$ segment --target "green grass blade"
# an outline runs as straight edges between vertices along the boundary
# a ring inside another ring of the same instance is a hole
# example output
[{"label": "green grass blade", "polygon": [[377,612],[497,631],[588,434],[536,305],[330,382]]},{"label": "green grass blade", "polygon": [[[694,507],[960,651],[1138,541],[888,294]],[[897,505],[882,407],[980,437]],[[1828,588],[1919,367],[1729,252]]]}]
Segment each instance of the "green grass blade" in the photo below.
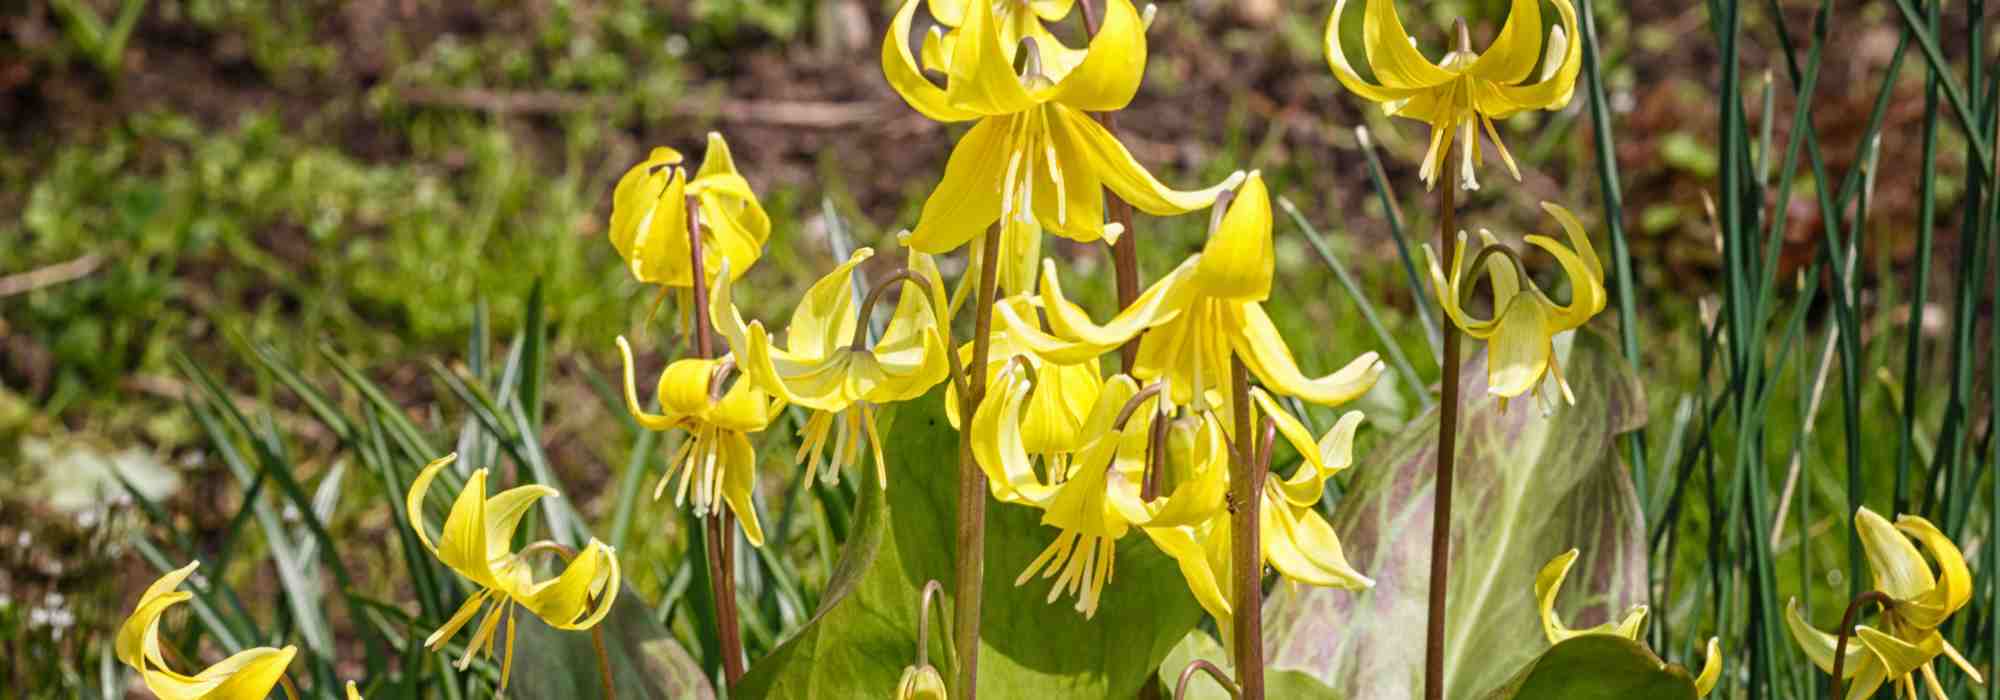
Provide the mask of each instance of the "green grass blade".
[{"label": "green grass blade", "polygon": [[1441,352],[1441,336],[1428,285],[1419,271],[1414,259],[1413,250],[1404,229],[1402,214],[1394,192],[1366,127],[1356,127],[1355,134],[1368,166],[1369,175],[1382,205],[1405,275],[1406,283],[1420,322],[1424,329],[1434,364]]}]

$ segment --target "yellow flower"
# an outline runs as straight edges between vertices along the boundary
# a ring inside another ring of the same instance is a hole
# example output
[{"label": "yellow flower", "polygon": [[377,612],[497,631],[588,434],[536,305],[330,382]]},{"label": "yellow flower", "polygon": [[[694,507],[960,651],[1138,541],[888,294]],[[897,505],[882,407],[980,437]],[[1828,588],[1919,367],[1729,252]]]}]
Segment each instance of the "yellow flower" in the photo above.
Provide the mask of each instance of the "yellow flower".
[{"label": "yellow flower", "polygon": [[[1544,634],[1551,646],[1575,637],[1594,634],[1614,635],[1638,642],[1648,608],[1644,605],[1635,606],[1618,624],[1608,623],[1585,629],[1571,629],[1560,620],[1554,609],[1556,597],[1569,571],[1579,555],[1579,550],[1572,548],[1549,561],[1537,575],[1535,587]],[[1703,668],[1695,680],[1696,697],[1707,697],[1718,682],[1722,668],[1722,657],[1719,639],[1711,638],[1707,644]]]},{"label": "yellow flower", "polygon": [[613,549],[593,537],[555,578],[538,581],[526,556],[534,547],[518,552],[509,550],[522,517],[542,498],[558,495],[554,489],[537,483],[519,486],[488,497],[486,493],[487,469],[474,470],[453,505],[435,543],[430,536],[423,505],[430,486],[440,471],[458,458],[455,453],[430,462],[419,474],[406,494],[406,511],[420,542],[445,565],[481,589],[425,641],[426,647],[438,651],[483,608],[489,609],[456,666],[463,671],[481,651],[491,657],[499,620],[507,619],[507,634],[500,689],[503,694],[511,671],[514,632],[513,611],[517,604],[556,629],[581,630],[592,628],[609,613],[620,586],[620,569]]},{"label": "yellow flower", "polygon": [[947,696],[944,682],[938,671],[932,666],[927,664],[920,666],[907,666],[899,682],[895,700],[946,700]]},{"label": "yellow flower", "polygon": [[872,301],[856,302],[854,291],[854,269],[875,253],[871,248],[860,248],[848,260],[810,287],[792,314],[785,348],[775,348],[761,320],[746,324],[732,302],[730,285],[718,279],[710,296],[710,314],[714,327],[727,341],[739,368],[754,386],[789,403],[813,409],[797,459],[809,465],[808,477],[818,472],[829,435],[835,433],[833,462],[824,475],[831,484],[848,465],[858,463],[863,443],[872,451],[881,488],[886,488],[886,466],[876,425],[876,406],[918,398],[949,375],[950,368],[943,311],[944,287],[932,257],[912,249],[906,270],[871,292],[870,299],[889,290],[889,283],[908,281],[882,337],[869,347],[864,314],[872,310]]},{"label": "yellow flower", "polygon": [[1226,389],[1232,356],[1240,358],[1262,383],[1278,392],[1323,405],[1335,405],[1352,399],[1370,388],[1385,367],[1374,352],[1366,352],[1335,373],[1316,378],[1305,376],[1260,302],[1269,297],[1275,262],[1268,194],[1260,175],[1252,172],[1244,182],[1202,252],[1183,263],[1104,325],[1095,324],[1080,307],[1064,298],[1052,264],[1044,264],[1039,302],[1053,333],[1043,331],[1010,306],[996,306],[997,314],[1021,343],[1051,361],[1069,364],[1091,361],[1143,332],[1133,376],[1140,381],[1166,380],[1175,403],[1203,407],[1221,403],[1208,395]]},{"label": "yellow flower", "polygon": [[1424,247],[1434,288],[1451,322],[1472,338],[1489,341],[1489,392],[1505,400],[1535,389],[1539,397],[1543,376],[1552,377],[1565,400],[1574,405],[1574,395],[1561,373],[1553,352],[1552,341],[1557,334],[1578,328],[1603,309],[1606,302],[1603,268],[1580,222],[1566,208],[1545,201],[1541,207],[1561,224],[1574,251],[1543,235],[1528,235],[1525,241],[1555,256],[1570,281],[1571,301],[1566,306],[1555,303],[1525,272],[1514,252],[1499,243],[1491,233],[1482,229],[1481,257],[1492,293],[1494,316],[1485,319],[1475,318],[1462,304],[1477,285],[1477,260],[1467,261],[1466,235],[1461,231],[1453,254],[1449,278],[1439,264],[1438,257],[1428,244]]},{"label": "yellow flower", "polygon": [[289,645],[280,649],[261,647],[241,651],[191,676],[176,672],[167,666],[159,639],[160,618],[169,607],[189,600],[193,594],[175,589],[197,569],[198,561],[161,577],[143,593],[131,614],[120,627],[115,642],[114,650],[119,660],[137,671],[148,690],[163,700],[263,700],[277,685],[297,650]]},{"label": "yellow flower", "polygon": [[352,681],[348,681],[345,688],[348,700],[364,700],[357,689],[356,684]]},{"label": "yellow flower", "polygon": [[616,185],[608,236],[638,282],[688,289],[693,285],[688,230],[688,198],[694,197],[702,234],[704,276],[711,281],[726,266],[735,280],[758,260],[770,231],[770,220],[745,178],[739,173],[723,136],[711,131],[703,166],[690,179],[682,154],[672,148],[655,148],[645,160],[628,170]]},{"label": "yellow flower", "polygon": [[[1336,78],[1353,93],[1381,105],[1386,113],[1428,123],[1432,128],[1431,142],[1419,175],[1433,187],[1454,138],[1462,139],[1461,186],[1477,190],[1474,168],[1482,162],[1476,130],[1482,125],[1512,175],[1519,180],[1519,171],[1492,123],[1526,110],[1558,110],[1569,102],[1581,64],[1581,43],[1567,40],[1577,35],[1577,17],[1570,0],[1551,0],[1561,16],[1561,26],[1552,31],[1545,47],[1541,45],[1542,21],[1541,0],[1513,0],[1509,16],[1493,44],[1484,53],[1473,53],[1461,26],[1460,46],[1435,64],[1424,56],[1403,28],[1392,0],[1367,0],[1363,22],[1363,47],[1377,83],[1365,81],[1350,64],[1340,36],[1340,18],[1348,0],[1336,1],[1324,37],[1327,59]],[[1527,82],[1539,60],[1544,70],[1535,82]]]},{"label": "yellow flower", "polygon": [[[1948,617],[1966,604],[1974,590],[1971,574],[1958,547],[1927,519],[1909,515],[1900,515],[1894,525],[1864,506],[1856,514],[1855,522],[1877,589],[1889,598],[1878,626],[1858,625],[1845,650],[1842,672],[1851,700],[1871,697],[1883,682],[1896,681],[1898,697],[1915,697],[1918,671],[1937,698],[1945,697],[1933,663],[1942,654],[1978,683],[1984,682],[1980,674],[1938,631]],[[1797,599],[1792,599],[1787,610],[1787,622],[1795,640],[1820,669],[1831,674],[1838,638],[1812,627],[1802,616]],[[1928,562],[1909,539],[1918,539],[1931,556]]]},{"label": "yellow flower", "polygon": [[[1335,530],[1313,507],[1324,494],[1324,482],[1351,466],[1353,440],[1364,418],[1360,412],[1346,412],[1326,434],[1315,442],[1309,430],[1260,388],[1251,391],[1255,411],[1269,417],[1279,433],[1304,459],[1290,479],[1264,477],[1259,494],[1259,523],[1262,561],[1288,579],[1301,584],[1356,590],[1371,588],[1375,582],[1349,564]],[[1232,527],[1229,511],[1217,507],[1199,521],[1150,526],[1146,532],[1160,549],[1176,559],[1196,598],[1216,620],[1224,639],[1231,639],[1230,628],[1233,621]],[[1228,475],[1230,455],[1226,441],[1232,439],[1225,423],[1211,411],[1199,412],[1209,424],[1215,447],[1197,454],[1210,463],[1206,470]]]},{"label": "yellow flower", "polygon": [[[1050,31],[1044,23],[1060,21],[1071,13],[1076,0],[1000,0],[993,3],[993,28],[999,35],[999,44],[1007,61],[1014,61],[1025,38],[1037,50],[1038,58],[1051,76],[1067,75],[1088,54],[1085,50],[1069,48]],[[922,50],[923,68],[949,74],[951,61],[961,34],[955,31],[934,30],[925,35]],[[941,26],[956,30],[964,25],[974,0],[929,0],[926,4],[932,16]]]},{"label": "yellow flower", "polygon": [[624,392],[628,410],[641,426],[653,431],[684,430],[689,434],[669,461],[668,471],[657,484],[653,498],[658,499],[676,474],[683,476],[675,498],[678,506],[692,500],[695,514],[700,518],[725,506],[739,519],[746,537],[753,546],[762,546],[763,533],[750,497],[755,482],[756,456],[747,434],[764,430],[783,406],[751,381],[736,381],[723,391],[724,382],[735,363],[733,359],[682,359],[669,364],[660,377],[656,391],[663,414],[646,413],[637,399],[632,355],[629,345],[621,335],[617,340],[624,364]]},{"label": "yellow flower", "polygon": [[[958,25],[950,34],[929,39],[928,63],[948,74],[943,88],[927,80],[910,48],[911,24],[920,0],[905,0],[884,39],[881,59],[888,82],[915,110],[944,123],[978,120],[954,148],[941,183],[925,203],[910,245],[932,254],[947,253],[985,231],[996,220],[1008,219],[1029,227],[1018,235],[1038,235],[1041,228],[1083,242],[1105,236],[1103,189],[1108,188],[1136,208],[1157,215],[1180,214],[1210,205],[1223,186],[1197,191],[1176,191],[1157,181],[1089,112],[1121,110],[1137,91],[1146,61],[1145,23],[1129,0],[1109,0],[1101,28],[1081,55],[1072,59],[1048,39],[1038,17],[1023,17],[1024,9],[1054,9],[1058,3],[1033,3],[1027,8],[1013,0],[932,2],[933,13]],[[1038,48],[1026,57],[1024,72],[1014,70],[1017,43],[1026,38]]]},{"label": "yellow flower", "polygon": [[[989,343],[989,361],[984,375],[990,394],[997,395],[1022,377],[1007,371],[1025,365],[1033,374],[1019,419],[1011,422],[1018,428],[1026,455],[1042,460],[1047,473],[1067,474],[1069,458],[1093,435],[1085,433],[1085,423],[1097,402],[1104,383],[1097,363],[1060,364],[1047,361],[1015,341],[1014,336],[1003,329],[992,334]],[[946,417],[954,429],[960,428],[959,402],[955,385],[946,385]],[[971,364],[974,346],[969,342],[960,347],[961,363]],[[1028,312],[1026,299],[1008,299],[998,303],[1015,306],[1017,311]]]}]

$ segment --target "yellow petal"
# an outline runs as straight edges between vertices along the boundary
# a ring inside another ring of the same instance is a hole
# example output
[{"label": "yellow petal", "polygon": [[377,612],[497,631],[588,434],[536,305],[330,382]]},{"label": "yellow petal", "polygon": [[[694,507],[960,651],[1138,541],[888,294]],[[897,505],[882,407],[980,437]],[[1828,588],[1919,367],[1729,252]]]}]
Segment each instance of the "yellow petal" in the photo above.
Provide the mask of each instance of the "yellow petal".
[{"label": "yellow petal", "polygon": [[558,577],[538,586],[529,597],[521,601],[524,607],[554,628],[566,630],[580,630],[592,628],[605,617],[613,606],[621,584],[620,571],[615,553],[609,546],[593,538],[579,554],[569,562]]},{"label": "yellow petal", "polygon": [[[680,416],[648,413],[641,406],[637,398],[635,383],[634,364],[630,346],[622,335],[615,339],[622,356],[624,373],[624,396],[628,412],[642,427],[656,431],[669,429],[678,424]],[[412,495],[410,508],[413,523],[419,522],[417,511],[418,496]],[[420,476],[419,482],[427,486],[429,481]],[[418,525],[420,536],[424,529]],[[425,473],[431,473],[431,469],[427,468]],[[455,455],[446,457],[451,460]],[[413,494],[417,489],[413,486]],[[430,544],[426,538],[425,543]]]},{"label": "yellow petal", "polygon": [[960,39],[955,47],[945,91],[951,106],[989,116],[1016,114],[1038,103],[1014,69],[1011,49],[1002,45],[998,21],[992,3],[973,2],[969,6],[959,31]]},{"label": "yellow petal", "polygon": [[1256,376],[1276,393],[1293,396],[1309,402],[1327,406],[1342,404],[1366,392],[1384,370],[1385,366],[1374,352],[1363,353],[1341,369],[1314,379],[1303,374],[1273,323],[1257,303],[1242,303],[1241,308],[1242,330],[1230,339],[1234,350]]},{"label": "yellow petal", "polygon": [[[933,84],[924,77],[909,46],[912,23],[916,9],[922,0],[905,0],[892,21],[882,45],[880,60],[888,83],[910,106],[930,119],[946,122],[962,121],[977,118],[979,114],[952,105],[944,89]],[[933,3],[933,13],[937,11],[938,3]],[[950,5],[963,3],[945,2]]]},{"label": "yellow petal", "polygon": [[1228,619],[1231,614],[1231,602],[1223,590],[1223,582],[1215,568],[1211,566],[1207,553],[1195,536],[1195,528],[1183,526],[1179,527],[1151,527],[1144,530],[1158,548],[1175,560],[1191,592],[1206,611],[1218,620]]},{"label": "yellow petal", "polygon": [[425,647],[434,651],[439,649],[452,638],[483,608],[490,598],[500,596],[497,591],[481,590],[466,600],[456,612],[442,625],[431,633],[424,642]]},{"label": "yellow petal", "polygon": [[731,511],[738,519],[747,540],[754,546],[761,547],[764,542],[764,535],[751,499],[755,481],[756,460],[753,448],[746,436],[739,432],[729,432],[722,436],[719,452],[723,465],[723,494]]},{"label": "yellow petal", "polygon": [[[1924,612],[1937,611],[1936,619],[1913,619],[1912,623],[1920,627],[1934,628],[1942,624],[1944,617],[1962,608],[1969,600],[1972,593],[1972,581],[1971,574],[1960,549],[1926,518],[1904,514],[1897,518],[1896,529],[1920,541],[1937,565],[1937,584],[1930,594],[1923,597],[1916,608]],[[1905,616],[1915,618],[1909,611],[1904,611]]]},{"label": "yellow petal", "polygon": [[856,267],[873,256],[874,249],[863,247],[854,251],[847,260],[812,285],[794,311],[787,328],[787,347],[793,356],[804,359],[820,359],[832,355],[835,349],[850,342],[858,324],[854,295],[854,272]]},{"label": "yellow petal", "polygon": [[1556,557],[1546,564],[1537,575],[1535,588],[1544,634],[1551,645],[1556,644],[1576,635],[1557,616],[1554,609],[1555,600],[1571,566],[1579,555],[1579,550],[1572,548]]},{"label": "yellow petal", "polygon": [[1009,371],[975,410],[972,423],[971,438],[976,461],[987,475],[994,498],[1006,502],[1036,505],[1046,503],[1054,495],[1054,489],[1043,483],[1035,472],[1031,458],[1024,445],[1020,429],[1021,409],[1029,390],[1028,382]]},{"label": "yellow petal", "polygon": [[1542,18],[1540,10],[1541,0],[1513,0],[1506,20],[1494,42],[1467,68],[1467,72],[1486,80],[1502,84],[1518,83],[1527,78],[1541,55]]},{"label": "yellow petal", "polygon": [[1606,303],[1603,266],[1581,224],[1569,210],[1549,202],[1543,202],[1542,208],[1555,218],[1565,230],[1573,252],[1542,236],[1527,236],[1526,241],[1549,252],[1557,258],[1571,282],[1572,300],[1568,306],[1557,309],[1557,315],[1566,327],[1578,327],[1604,308]]},{"label": "yellow petal", "polygon": [[1907,641],[1867,625],[1857,625],[1849,646],[1858,644],[1872,653],[1885,666],[1885,674],[1890,678],[1901,678],[1909,675],[1930,662],[1942,653],[1942,637],[1934,630],[1913,641]]},{"label": "yellow petal", "polygon": [[191,598],[193,594],[176,590],[200,564],[196,560],[177,570],[169,572],[154,582],[142,595],[131,613],[121,625],[114,642],[115,656],[134,669],[145,670],[147,658],[146,649],[157,636],[157,622],[166,609]]},{"label": "yellow petal", "polygon": [[1267,190],[1259,172],[1253,171],[1238,189],[1216,230],[1205,245],[1195,272],[1195,281],[1204,295],[1222,299],[1261,301],[1269,297],[1275,264],[1270,203]]},{"label": "yellow petal", "polygon": [[1060,104],[1046,107],[1054,146],[1067,171],[1085,167],[1122,199],[1141,211],[1160,216],[1177,215],[1211,206],[1219,193],[1235,186],[1242,174],[1235,174],[1216,185],[1202,190],[1184,191],[1169,188],[1148,172],[1114,136],[1093,118],[1084,113]]},{"label": "yellow petal", "polygon": [[1855,514],[1855,527],[1859,534],[1870,570],[1874,573],[1876,587],[1898,601],[1913,600],[1930,592],[1938,583],[1929,565],[1912,542],[1885,519],[1864,506]]},{"label": "yellow petal", "polygon": [[456,499],[442,528],[437,545],[437,556],[441,562],[474,583],[486,588],[498,587],[488,555],[485,486],[487,475],[487,469],[477,469],[467,478],[465,486]]},{"label": "yellow petal", "polygon": [[1396,88],[1431,87],[1453,80],[1457,74],[1441,68],[1427,59],[1418,51],[1401,23],[1393,0],[1367,0],[1363,23],[1364,49],[1376,78],[1385,86]]},{"label": "yellow petal", "polygon": [[1551,336],[1547,334],[1548,310],[1535,295],[1518,296],[1502,313],[1496,324],[1496,332],[1489,341],[1489,394],[1508,398],[1517,397],[1533,388],[1548,370],[1552,351]]},{"label": "yellow petal", "polygon": [[[1461,232],[1457,237],[1451,261],[1451,271],[1448,277],[1440,266],[1437,254],[1428,243],[1423,246],[1434,293],[1451,322],[1470,337],[1483,340],[1490,338],[1494,331],[1496,323],[1495,318],[1481,319],[1474,317],[1462,306],[1461,297],[1465,285],[1472,284],[1463,272],[1468,263],[1467,237]],[[1507,280],[1515,280],[1510,263],[1505,277],[1495,279],[1505,285]],[[1502,308],[1512,295],[1495,294],[1495,299],[1502,302]],[[1499,291],[1507,291],[1508,286],[1501,286]]]},{"label": "yellow petal", "polygon": [[[1572,97],[1577,77],[1581,67],[1581,41],[1567,41],[1566,49],[1552,74],[1538,82],[1520,86],[1475,80],[1472,99],[1475,110],[1493,119],[1502,119],[1519,112],[1534,109],[1551,110],[1565,107]],[[1576,13],[1570,0],[1550,0],[1556,7],[1561,18],[1564,35],[1571,38],[1579,37]]]},{"label": "yellow petal", "polygon": [[963,136],[949,157],[942,180],[925,202],[916,227],[907,244],[925,253],[940,254],[950,252],[981,234],[1001,215],[1002,179],[1010,156],[1009,137],[1015,117],[983,118]]},{"label": "yellow petal", "polygon": [[1263,555],[1274,568],[1290,579],[1311,585],[1342,588],[1348,590],[1363,590],[1374,586],[1373,580],[1354,569],[1347,560],[1335,531],[1316,511],[1308,507],[1295,507],[1267,496],[1260,513],[1263,532]]},{"label": "yellow petal", "polygon": [[485,526],[487,542],[486,556],[490,560],[499,558],[508,552],[520,521],[534,504],[542,498],[559,495],[555,489],[539,484],[527,484],[496,494],[487,501]]},{"label": "yellow petal", "polygon": [[[1407,99],[1425,90],[1429,86],[1394,86],[1366,82],[1350,63],[1340,33],[1342,12],[1348,0],[1337,0],[1329,18],[1323,38],[1323,46],[1329,66],[1341,84],[1362,98],[1379,103],[1390,103]],[[1376,71],[1377,77],[1381,76],[1380,71]]]},{"label": "yellow petal", "polygon": [[928,0],[927,6],[932,16],[939,23],[949,27],[958,27],[963,24],[966,8],[974,0]]},{"label": "yellow petal", "polygon": [[183,676],[164,669],[150,670],[142,674],[142,680],[155,695],[163,700],[262,700],[270,694],[296,653],[296,647],[288,646],[280,649],[260,647],[242,651],[192,676]]},{"label": "yellow petal", "polygon": [[[1824,672],[1831,674],[1837,641],[1836,636],[1821,631],[1813,627],[1803,618],[1798,600],[1794,598],[1788,602],[1786,614],[1787,625],[1793,637],[1809,659]],[[1853,678],[1870,654],[1857,644],[1851,643],[1846,646],[1842,673],[1848,678]],[[1877,686],[1881,682],[1878,675]]]},{"label": "yellow petal", "polygon": [[1147,59],[1145,28],[1137,11],[1129,0],[1106,0],[1103,21],[1096,35],[1091,38],[1087,54],[1081,63],[1062,78],[1053,99],[1075,108],[1090,111],[1117,111],[1127,106],[1138,89]]},{"label": "yellow petal", "polygon": [[1695,680],[1695,686],[1698,699],[1707,697],[1718,683],[1723,666],[1722,654],[1718,638],[1711,637],[1706,646],[1705,657],[1702,669]]},{"label": "yellow petal", "polygon": [[345,686],[346,694],[348,700],[364,700],[358,691],[354,681],[348,681]]}]

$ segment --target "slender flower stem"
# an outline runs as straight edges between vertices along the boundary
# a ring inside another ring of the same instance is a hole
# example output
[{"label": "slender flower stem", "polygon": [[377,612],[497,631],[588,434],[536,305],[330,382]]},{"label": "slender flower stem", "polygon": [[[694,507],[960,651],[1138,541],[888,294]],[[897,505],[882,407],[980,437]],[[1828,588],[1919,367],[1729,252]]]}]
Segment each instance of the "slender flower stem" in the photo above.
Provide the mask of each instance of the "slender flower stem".
[{"label": "slender flower stem", "polygon": [[279,683],[284,693],[288,700],[299,700],[300,697],[295,686],[288,676],[279,675]]},{"label": "slender flower stem", "polygon": [[[981,601],[983,592],[985,524],[987,481],[973,456],[969,430],[961,430],[956,562],[954,646],[959,659],[955,697],[970,700],[976,697],[980,630]],[[982,371],[979,380],[969,382],[960,415],[969,420],[985,397],[984,368],[988,367],[993,306],[996,291],[1000,232],[997,224],[982,238],[977,297],[975,301],[975,333],[971,366]]]},{"label": "slender flower stem", "polygon": [[1228,693],[1231,698],[1239,699],[1243,696],[1241,689],[1229,678],[1228,674],[1208,660],[1196,659],[1188,664],[1179,676],[1174,695],[1174,700],[1182,700],[1185,696],[1190,682],[1198,672],[1206,673]]},{"label": "slender flower stem", "polygon": [[1880,590],[1867,590],[1856,596],[1845,611],[1837,633],[1837,639],[1830,681],[1829,697],[1836,700],[1842,697],[1842,681],[1844,657],[1848,638],[1852,634],[1856,616],[1864,605],[1871,602],[1877,603],[1886,609],[1893,605],[1893,600]]},{"label": "slender flower stem", "polygon": [[[1440,700],[1444,697],[1444,646],[1446,599],[1449,574],[1449,557],[1456,433],[1458,425],[1460,370],[1460,335],[1453,324],[1445,323],[1441,325],[1442,342],[1440,419],[1436,455],[1435,501],[1432,533],[1425,657],[1425,699]],[[1459,183],[1452,181],[1438,188],[1439,241],[1440,251],[1451,251],[1455,227],[1455,193]],[[1465,146],[1455,145],[1444,154],[1444,162],[1450,163],[1451,149]]]},{"label": "slender flower stem", "polygon": [[[1117,297],[1121,309],[1131,306],[1140,294],[1140,273],[1138,267],[1136,244],[1133,228],[1133,211],[1131,205],[1107,189],[1108,212],[1112,220],[1122,228],[1122,232],[1112,246]],[[1128,374],[1132,372],[1136,364],[1140,338],[1140,334],[1133,337],[1120,347],[1121,369]],[[1100,25],[1100,19],[1092,0],[1085,0],[1079,3],[1087,35],[1095,37]],[[1115,113],[1100,112],[1094,115],[1115,138],[1118,130]]]},{"label": "slender flower stem", "polygon": [[1236,449],[1233,454],[1230,487],[1232,572],[1234,599],[1232,605],[1234,658],[1243,700],[1262,700],[1264,696],[1264,669],[1261,633],[1262,557],[1259,514],[1263,476],[1256,467],[1257,438],[1251,414],[1248,371],[1241,359],[1232,355],[1230,407],[1234,415]]},{"label": "slender flower stem", "polygon": [[[724,508],[718,507],[705,520],[705,550],[725,679],[733,686],[744,675],[744,662],[733,580],[733,539],[730,535],[731,519]],[[707,313],[707,280],[704,267],[705,261],[700,231],[701,224],[697,198],[689,196],[686,202],[690,257],[690,275],[692,302],[688,315],[697,358],[713,357],[713,340]]]}]

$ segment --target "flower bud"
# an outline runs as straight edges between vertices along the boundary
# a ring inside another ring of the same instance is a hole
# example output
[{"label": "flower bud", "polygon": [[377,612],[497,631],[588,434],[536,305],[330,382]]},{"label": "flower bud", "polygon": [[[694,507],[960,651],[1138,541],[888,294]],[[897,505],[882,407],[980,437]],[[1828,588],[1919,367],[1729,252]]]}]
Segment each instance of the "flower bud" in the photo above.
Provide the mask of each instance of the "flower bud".
[{"label": "flower bud", "polygon": [[946,700],[947,696],[943,679],[935,668],[927,664],[906,667],[899,683],[896,696],[897,700]]}]

